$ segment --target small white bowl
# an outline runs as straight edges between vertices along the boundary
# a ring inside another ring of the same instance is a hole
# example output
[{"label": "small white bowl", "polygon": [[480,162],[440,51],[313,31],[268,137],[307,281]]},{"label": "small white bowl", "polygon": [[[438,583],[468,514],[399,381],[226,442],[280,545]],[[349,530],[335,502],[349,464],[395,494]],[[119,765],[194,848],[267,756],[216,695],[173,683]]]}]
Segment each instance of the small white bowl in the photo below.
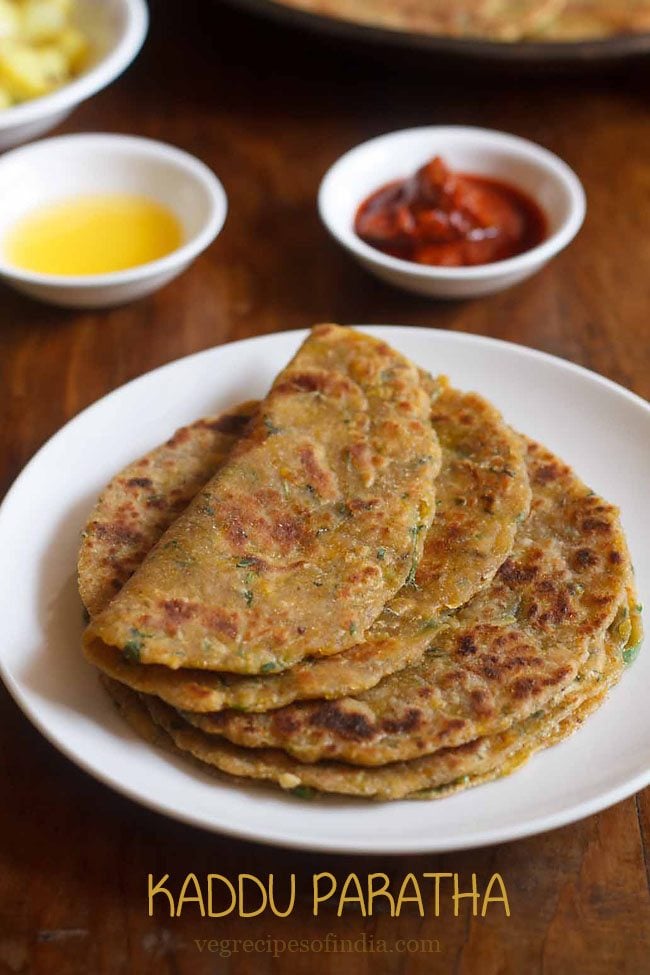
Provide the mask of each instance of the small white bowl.
[{"label": "small white bowl", "polygon": [[[222,228],[227,212],[226,194],[221,183],[210,169],[196,158],[174,147],[145,138],[105,134],[79,134],[48,139],[13,150],[0,159],[0,277],[15,288],[38,299],[64,307],[106,307],[123,303],[153,292],[181,273],[214,239]],[[20,218],[42,206],[72,197],[108,193],[135,194],[153,199],[172,211],[180,223],[184,236],[182,246],[160,259],[120,271],[104,274],[75,276],[42,274],[15,267],[4,255],[4,244],[8,232]]]},{"label": "small white bowl", "polygon": [[[584,190],[577,176],[561,159],[539,145],[515,136],[483,128],[454,126],[433,126],[403,130],[381,136],[364,143],[346,153],[327,172],[320,186],[318,200],[320,216],[331,235],[366,268],[380,278],[408,291],[440,298],[468,298],[494,293],[518,282],[535,273],[572,240],[583,222],[586,207]],[[548,236],[542,243],[520,255],[494,263],[465,267],[424,266],[387,255],[362,241],[353,230],[357,207],[366,197],[387,182],[409,176],[435,155],[440,155],[451,169],[504,180],[527,192],[542,208],[548,220]]]},{"label": "small white bowl", "polygon": [[144,41],[148,27],[148,10],[145,0],[76,0],[74,20],[89,40],[92,52],[91,62],[85,71],[76,78],[50,94],[7,108],[0,110],[0,151],[42,135],[65,119],[76,106],[115,80],[136,57]]}]

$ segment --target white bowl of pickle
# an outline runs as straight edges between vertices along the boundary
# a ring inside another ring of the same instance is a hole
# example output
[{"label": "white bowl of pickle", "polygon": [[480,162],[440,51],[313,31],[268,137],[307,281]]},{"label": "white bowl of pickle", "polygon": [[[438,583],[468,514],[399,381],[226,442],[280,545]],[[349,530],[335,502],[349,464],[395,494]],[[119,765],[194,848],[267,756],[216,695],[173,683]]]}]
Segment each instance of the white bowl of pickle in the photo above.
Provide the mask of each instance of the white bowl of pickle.
[{"label": "white bowl of pickle", "polygon": [[145,0],[0,0],[0,151],[37,137],[57,125],[80,103],[112,82],[135,58],[143,43],[148,27],[148,12]]}]

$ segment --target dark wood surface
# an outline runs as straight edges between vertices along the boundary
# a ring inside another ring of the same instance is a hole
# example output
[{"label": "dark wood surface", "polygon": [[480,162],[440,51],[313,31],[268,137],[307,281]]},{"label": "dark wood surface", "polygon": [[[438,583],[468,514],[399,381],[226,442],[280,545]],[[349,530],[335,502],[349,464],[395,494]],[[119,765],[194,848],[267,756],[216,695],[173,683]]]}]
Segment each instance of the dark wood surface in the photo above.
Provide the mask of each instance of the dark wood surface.
[{"label": "dark wood surface", "polygon": [[[0,289],[0,490],[5,490],[31,455],[69,418],[114,387],[168,360],[233,339],[309,325],[320,320],[417,324],[496,336],[566,357],[650,397],[650,167],[650,118],[643,93],[647,70],[642,64],[610,76],[517,79],[331,44],[201,0],[154,1],[152,34],[139,61],[120,81],[77,111],[62,131],[102,130],[143,134],[177,144],[204,159],[223,178],[231,209],[223,234],[183,277],[153,297],[109,312],[75,313],[54,310]],[[166,820],[115,795],[71,765],[41,738],[0,690],[0,973],[77,975],[323,972],[490,975],[650,972],[650,790],[580,823],[524,841],[462,854],[392,858],[309,855],[235,842]],[[363,273],[328,239],[316,216],[315,193],[322,174],[343,150],[382,131],[423,123],[471,123],[503,129],[537,140],[563,156],[584,180],[590,212],[577,241],[537,277],[501,295],[465,303],[434,303],[389,289]],[[467,884],[475,871],[482,886],[495,870],[503,875],[511,899],[511,918],[497,910],[473,919],[464,905],[456,919],[447,904],[439,920],[407,909],[399,920],[383,914],[364,920],[354,908],[312,919],[307,882],[318,869],[338,875],[384,871],[399,879],[409,871],[456,871]],[[298,875],[301,895],[290,919],[201,920],[189,907],[181,918],[147,917],[146,874],[169,874],[176,883],[189,873]],[[440,953],[236,955],[201,954],[193,939],[320,937],[329,930],[341,938],[438,938]]]}]

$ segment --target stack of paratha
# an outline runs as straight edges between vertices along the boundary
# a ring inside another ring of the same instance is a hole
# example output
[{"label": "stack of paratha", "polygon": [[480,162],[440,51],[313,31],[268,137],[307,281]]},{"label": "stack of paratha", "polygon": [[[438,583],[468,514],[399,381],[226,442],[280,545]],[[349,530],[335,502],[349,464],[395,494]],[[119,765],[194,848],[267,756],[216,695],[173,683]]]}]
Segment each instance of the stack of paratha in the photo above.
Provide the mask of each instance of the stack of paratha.
[{"label": "stack of paratha", "polygon": [[650,32],[650,0],[273,0],[277,4],[313,14],[377,28],[436,37],[471,38],[504,43],[523,42],[575,42]]},{"label": "stack of paratha", "polygon": [[384,343],[346,328],[318,325],[260,403],[248,402],[223,415],[199,420],[116,476],[104,491],[87,525],[79,559],[80,592],[91,619],[83,640],[86,657],[101,670],[106,688],[127,718],[144,736],[230,775],[269,780],[302,795],[314,790],[383,799],[439,796],[506,774],[536,751],[566,737],[600,704],[638,648],[641,632],[628,551],[616,509],[590,491],[564,464],[543,448],[512,431],[493,407],[476,394],[457,391],[443,378],[433,379]]}]

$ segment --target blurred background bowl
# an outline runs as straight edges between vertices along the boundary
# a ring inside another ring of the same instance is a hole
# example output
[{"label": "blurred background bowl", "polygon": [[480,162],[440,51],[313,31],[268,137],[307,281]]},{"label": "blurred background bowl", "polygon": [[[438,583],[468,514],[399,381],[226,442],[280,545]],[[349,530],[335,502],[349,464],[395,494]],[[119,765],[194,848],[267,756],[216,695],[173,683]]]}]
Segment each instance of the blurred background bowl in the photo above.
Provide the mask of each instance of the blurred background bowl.
[{"label": "blurred background bowl", "polygon": [[0,151],[23,143],[48,131],[65,119],[76,106],[115,80],[136,57],[144,41],[148,27],[148,10],[145,0],[75,0],[74,21],[89,41],[91,52],[89,64],[79,76],[51,93],[0,110]]},{"label": "blurred background bowl", "polygon": [[[583,222],[586,206],[584,190],[576,174],[557,156],[535,143],[503,132],[468,126],[431,126],[396,131],[365,142],[343,155],[326,173],[319,190],[318,203],[321,219],[332,236],[365,268],[380,278],[407,291],[439,298],[468,298],[494,293],[523,280],[539,270],[572,240]],[[354,231],[356,209],[371,193],[390,181],[408,177],[436,155],[440,155],[451,170],[493,178],[509,183],[531,196],[544,212],[548,223],[548,235],[540,244],[514,257],[482,265],[455,267],[424,265],[390,256],[365,243]]]},{"label": "blurred background bowl", "polygon": [[[107,307],[128,302],[157,290],[186,269],[220,232],[227,214],[227,199],[222,184],[204,163],[178,148],[146,138],[98,133],[83,133],[46,139],[14,150],[0,158],[0,198],[4,199],[0,212],[0,277],[17,290],[43,301],[63,307]],[[110,273],[86,275],[59,275],[34,272],[14,266],[4,254],[5,240],[10,230],[20,219],[44,206],[86,195],[125,194],[146,197],[162,205],[176,217],[182,229],[182,243],[170,253],[153,261]]]}]

